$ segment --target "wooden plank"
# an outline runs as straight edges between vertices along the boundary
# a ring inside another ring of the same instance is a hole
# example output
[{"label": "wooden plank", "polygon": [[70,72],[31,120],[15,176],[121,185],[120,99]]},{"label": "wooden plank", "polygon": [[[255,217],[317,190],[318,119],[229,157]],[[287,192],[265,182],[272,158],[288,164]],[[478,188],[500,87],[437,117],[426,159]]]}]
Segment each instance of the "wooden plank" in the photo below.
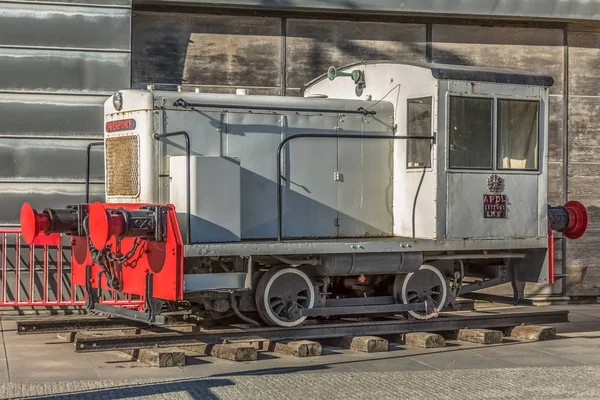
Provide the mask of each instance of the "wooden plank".
[{"label": "wooden plank", "polygon": [[281,342],[273,342],[269,349],[273,348],[273,351],[281,354],[288,355],[296,357],[314,357],[322,355],[322,347],[320,343],[314,341],[304,340],[299,341]]},{"label": "wooden plank", "polygon": [[510,336],[515,338],[524,340],[541,341],[550,340],[556,338],[556,328],[551,326],[527,325],[521,325],[513,328],[510,333]]},{"label": "wooden plank", "polygon": [[286,53],[287,71],[287,87],[297,89],[314,78],[327,72],[328,67],[332,65],[339,67],[351,63],[369,60],[385,60],[421,62],[425,62],[426,29],[424,24],[410,24],[346,21],[289,19],[287,23]]},{"label": "wooden plank", "polygon": [[188,352],[202,354],[237,362],[248,361],[256,361],[257,357],[256,347],[243,343],[208,344],[202,343],[191,345],[182,345],[177,347]]},{"label": "wooden plank", "polygon": [[563,96],[554,95],[549,97],[549,121],[548,125],[549,145],[548,154],[549,162],[563,162],[563,141],[564,129]]},{"label": "wooden plank", "polygon": [[562,183],[563,167],[563,163],[549,162],[548,165],[548,202],[552,205],[563,204],[563,187]]},{"label": "wooden plank", "polygon": [[574,162],[569,165],[569,198],[581,201],[588,208],[589,223],[588,227],[591,229],[600,229],[600,164],[576,163]]},{"label": "wooden plank", "polygon": [[578,95],[595,96],[600,95],[600,71],[597,66],[600,61],[600,33],[592,32],[568,32],[569,56],[569,95]]},{"label": "wooden plank", "polygon": [[176,348],[159,348],[157,349],[148,349],[126,350],[116,353],[122,356],[133,361],[139,361],[151,367],[161,368],[172,367],[181,367],[185,366],[185,353],[183,350]]},{"label": "wooden plank", "polygon": [[133,14],[133,41],[132,58],[133,82],[142,84],[155,83],[243,86],[279,87],[281,83],[281,19],[273,18],[194,14],[161,13],[140,11]]},{"label": "wooden plank", "polygon": [[559,29],[548,29],[512,27],[467,26],[460,25],[434,25],[432,30],[433,52],[433,60],[437,63],[443,63],[504,68],[552,75],[556,83],[550,90],[550,94],[563,94],[564,58],[563,31]]},{"label": "wooden plank", "polygon": [[569,101],[569,158],[570,162],[579,163],[597,163],[600,146],[600,97],[571,97]]},{"label": "wooden plank", "polygon": [[388,350],[389,344],[387,340],[379,337],[371,336],[346,336],[344,337],[340,337],[325,339],[321,341],[332,346],[350,349],[354,351],[370,353],[379,352],[387,352]]},{"label": "wooden plank", "polygon": [[445,347],[446,345],[445,339],[440,335],[435,333],[425,332],[412,332],[406,334],[405,340],[405,344],[409,346],[424,348],[436,348]]},{"label": "wooden plank", "polygon": [[[598,147],[597,128],[586,129],[582,126],[595,126],[599,124],[589,116],[587,120],[583,120],[583,115],[589,115],[589,108],[585,107],[579,110],[576,127],[571,130],[571,158],[582,159],[586,162],[570,162],[569,167],[569,199],[574,199],[580,201],[586,206],[589,220],[588,229],[582,237],[576,240],[567,240],[566,258],[567,262],[567,296],[600,296],[600,259],[598,255],[598,244],[600,240],[600,164],[593,161],[594,154],[587,150],[585,143],[590,147]],[[600,111],[600,101],[596,98],[574,98],[575,104],[589,104],[589,100],[593,100],[596,104],[594,113]]]},{"label": "wooden plank", "polygon": [[600,296],[600,260],[597,249],[600,242],[600,230],[589,230],[578,240],[567,241],[567,296]]},{"label": "wooden plank", "polygon": [[472,342],[482,344],[498,344],[503,342],[503,336],[501,331],[485,329],[461,329],[458,333],[457,339],[460,341]]}]

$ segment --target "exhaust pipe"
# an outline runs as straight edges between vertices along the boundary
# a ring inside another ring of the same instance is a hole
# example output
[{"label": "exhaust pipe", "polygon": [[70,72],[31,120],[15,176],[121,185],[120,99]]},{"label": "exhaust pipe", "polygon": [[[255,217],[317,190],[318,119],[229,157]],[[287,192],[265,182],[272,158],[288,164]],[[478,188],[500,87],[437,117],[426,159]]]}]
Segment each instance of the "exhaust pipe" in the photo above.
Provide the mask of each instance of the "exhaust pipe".
[{"label": "exhaust pipe", "polygon": [[20,215],[20,223],[23,238],[28,245],[32,244],[40,234],[50,235],[54,233],[79,234],[82,226],[80,222],[82,216],[79,212],[79,207],[75,206],[69,206],[64,209],[58,209],[46,208],[40,213],[33,209],[29,203],[24,203],[21,208]]}]

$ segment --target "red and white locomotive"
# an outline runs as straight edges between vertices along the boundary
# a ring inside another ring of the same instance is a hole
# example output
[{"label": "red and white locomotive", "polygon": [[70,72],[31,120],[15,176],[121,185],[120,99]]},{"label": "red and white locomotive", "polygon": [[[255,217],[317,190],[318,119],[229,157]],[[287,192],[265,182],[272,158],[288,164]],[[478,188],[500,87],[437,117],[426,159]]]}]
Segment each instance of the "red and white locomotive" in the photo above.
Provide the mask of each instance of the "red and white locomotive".
[{"label": "red and white locomotive", "polygon": [[[291,328],[312,317],[406,313],[420,319],[432,318],[442,309],[455,307],[457,297],[512,281],[515,290],[520,282],[554,283],[553,230],[575,240],[587,230],[587,210],[575,200],[554,208],[547,205],[548,90],[553,78],[533,74],[442,65],[414,65],[372,61],[334,69],[304,86],[303,97],[285,97],[122,89],[105,102],[105,202],[88,202],[37,212],[27,203],[21,209],[22,236],[31,244],[40,235],[58,233],[72,235],[73,282],[86,290],[89,309],[159,324],[166,322],[164,311],[184,313],[200,321],[234,316],[256,323],[255,313],[266,324]],[[144,309],[128,310],[100,303],[100,288],[144,297]]]}]

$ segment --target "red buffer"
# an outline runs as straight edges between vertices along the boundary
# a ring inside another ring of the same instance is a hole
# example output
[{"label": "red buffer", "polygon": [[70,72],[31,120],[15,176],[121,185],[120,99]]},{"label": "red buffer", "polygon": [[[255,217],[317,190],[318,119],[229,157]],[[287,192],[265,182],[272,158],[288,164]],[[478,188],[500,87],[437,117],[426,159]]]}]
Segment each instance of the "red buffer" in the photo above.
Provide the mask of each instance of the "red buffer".
[{"label": "red buffer", "polygon": [[548,271],[550,284],[555,283],[554,259],[555,255],[554,250],[554,238],[553,231],[559,232],[569,239],[578,239],[585,233],[588,223],[588,218],[587,211],[584,205],[577,201],[569,201],[564,206],[548,207],[548,254],[549,266]]},{"label": "red buffer", "polygon": [[85,205],[75,206],[69,206],[64,209],[57,209],[47,208],[40,213],[33,209],[29,203],[24,203],[21,208],[20,216],[20,220],[22,235],[25,242],[30,245],[48,241],[51,237],[53,242],[60,239],[60,234],[84,235],[82,222],[85,217]]}]

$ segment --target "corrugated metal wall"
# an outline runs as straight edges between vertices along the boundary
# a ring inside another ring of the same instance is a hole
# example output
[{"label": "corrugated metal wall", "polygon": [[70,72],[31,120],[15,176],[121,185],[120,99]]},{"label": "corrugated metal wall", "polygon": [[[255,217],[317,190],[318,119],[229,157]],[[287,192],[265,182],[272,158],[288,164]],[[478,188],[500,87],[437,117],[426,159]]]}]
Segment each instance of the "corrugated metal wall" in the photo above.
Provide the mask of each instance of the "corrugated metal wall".
[{"label": "corrugated metal wall", "polygon": [[[102,137],[103,125],[103,103],[115,90],[131,87],[131,0],[96,0],[10,1],[0,0],[0,205],[0,224],[4,226],[17,226],[21,202],[28,201],[38,208],[50,206],[59,207],[83,201],[87,144]],[[93,158],[91,195],[97,200],[103,197],[103,170],[102,153],[95,152]]]}]

